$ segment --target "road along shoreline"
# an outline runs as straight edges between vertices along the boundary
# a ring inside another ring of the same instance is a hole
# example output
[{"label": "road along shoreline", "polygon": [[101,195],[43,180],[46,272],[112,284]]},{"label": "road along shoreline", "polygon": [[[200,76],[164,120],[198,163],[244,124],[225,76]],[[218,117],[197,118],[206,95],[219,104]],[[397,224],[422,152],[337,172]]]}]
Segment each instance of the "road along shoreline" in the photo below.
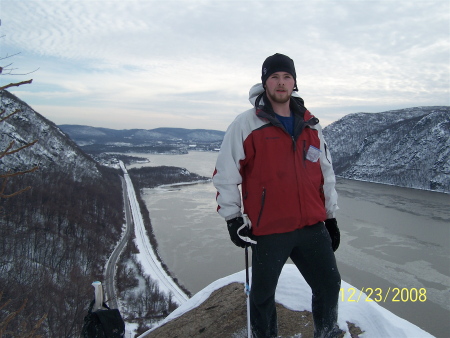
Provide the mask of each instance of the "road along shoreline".
[{"label": "road along shoreline", "polygon": [[120,166],[124,174],[124,178],[127,186],[128,196],[130,204],[136,238],[136,244],[140,253],[137,255],[146,273],[150,275],[158,284],[161,291],[165,291],[172,294],[174,301],[181,305],[187,301],[189,297],[175,282],[171,276],[164,270],[162,263],[158,258],[153,248],[147,235],[139,205],[134,188],[124,163],[120,161]]}]

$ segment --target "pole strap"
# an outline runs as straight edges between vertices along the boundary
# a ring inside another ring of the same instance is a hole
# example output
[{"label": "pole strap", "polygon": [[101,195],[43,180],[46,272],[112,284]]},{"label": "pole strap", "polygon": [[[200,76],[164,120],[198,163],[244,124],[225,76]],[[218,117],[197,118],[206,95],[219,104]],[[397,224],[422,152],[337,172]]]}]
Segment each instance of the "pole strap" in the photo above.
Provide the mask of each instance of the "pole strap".
[{"label": "pole strap", "polygon": [[240,235],[240,231],[246,227],[249,227],[247,228],[251,229],[251,222],[247,214],[243,214],[242,216],[243,220],[243,225],[238,229],[237,233],[240,238],[245,242],[252,244],[256,244],[258,243],[254,240],[247,236],[242,236]]}]

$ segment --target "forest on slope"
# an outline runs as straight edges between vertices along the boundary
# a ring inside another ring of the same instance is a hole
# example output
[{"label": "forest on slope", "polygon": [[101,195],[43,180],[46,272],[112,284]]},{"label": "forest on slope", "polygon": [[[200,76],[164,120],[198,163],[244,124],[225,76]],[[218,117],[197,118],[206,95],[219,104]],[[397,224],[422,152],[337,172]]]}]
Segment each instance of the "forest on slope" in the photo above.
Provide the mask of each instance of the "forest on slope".
[{"label": "forest on slope", "polygon": [[52,337],[73,337],[79,334],[88,304],[93,297],[91,282],[102,279],[105,262],[120,236],[123,223],[123,204],[119,177],[114,170],[101,168],[102,175],[101,179],[86,177],[79,181],[74,181],[67,173],[49,170],[40,171],[13,179],[8,182],[6,193],[16,191],[27,185],[33,188],[14,197],[1,200],[0,235],[0,288],[3,300],[11,300],[7,309],[11,311],[16,310],[27,300],[26,306],[19,316],[8,326],[14,328],[14,334],[19,334],[20,322],[26,322],[24,330],[31,329],[40,318],[46,317],[37,333]]}]

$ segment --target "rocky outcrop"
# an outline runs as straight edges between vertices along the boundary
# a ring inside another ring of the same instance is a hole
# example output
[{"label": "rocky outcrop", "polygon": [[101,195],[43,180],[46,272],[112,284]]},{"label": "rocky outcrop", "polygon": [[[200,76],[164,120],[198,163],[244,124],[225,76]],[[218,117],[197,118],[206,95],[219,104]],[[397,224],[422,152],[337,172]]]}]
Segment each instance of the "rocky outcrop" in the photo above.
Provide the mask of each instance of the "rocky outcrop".
[{"label": "rocky outcrop", "polygon": [[[243,338],[247,337],[246,296],[244,292],[244,285],[239,283],[232,283],[221,288],[213,292],[209,298],[197,307],[181,316],[174,319],[150,332],[139,336],[142,338],[161,338],[204,337],[227,338]],[[313,338],[313,323],[311,311],[293,311],[288,309],[281,304],[277,304],[277,308],[279,331],[279,337],[292,337]],[[362,331],[353,324],[348,323],[349,331],[352,337],[357,337]]]}]

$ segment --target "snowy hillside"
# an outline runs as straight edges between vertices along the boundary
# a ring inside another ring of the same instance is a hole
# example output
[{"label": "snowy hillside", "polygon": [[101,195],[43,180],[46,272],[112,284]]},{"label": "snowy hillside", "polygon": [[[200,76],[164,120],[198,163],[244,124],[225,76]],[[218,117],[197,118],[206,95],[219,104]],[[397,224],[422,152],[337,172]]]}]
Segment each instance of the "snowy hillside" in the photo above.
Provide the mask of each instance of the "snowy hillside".
[{"label": "snowy hillside", "polygon": [[356,179],[421,189],[445,192],[450,192],[450,107],[417,107],[379,113],[362,113],[350,114],[324,128],[324,135],[331,151],[336,174],[345,178]]},{"label": "snowy hillside", "polygon": [[71,173],[77,179],[85,175],[96,177],[100,175],[98,171],[96,162],[89,157],[52,122],[46,119],[25,103],[4,89],[0,94],[0,110],[4,112],[4,118],[19,109],[19,112],[2,122],[0,126],[1,133],[0,144],[0,149],[5,149],[13,140],[15,143],[13,149],[19,148],[27,143],[38,140],[36,144],[29,148],[25,149],[13,156],[4,157],[1,164],[6,168],[16,170],[34,166],[38,166],[42,169],[45,168],[61,170],[65,170]]}]

